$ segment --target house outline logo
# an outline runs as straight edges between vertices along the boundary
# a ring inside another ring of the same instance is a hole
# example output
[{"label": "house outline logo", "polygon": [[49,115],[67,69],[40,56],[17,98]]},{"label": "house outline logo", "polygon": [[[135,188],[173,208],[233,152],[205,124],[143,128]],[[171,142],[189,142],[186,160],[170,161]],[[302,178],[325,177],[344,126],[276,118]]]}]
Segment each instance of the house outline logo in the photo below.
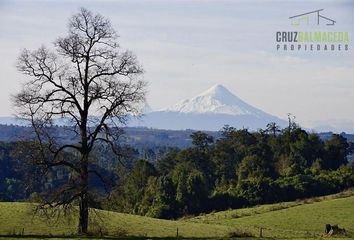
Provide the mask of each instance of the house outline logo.
[{"label": "house outline logo", "polygon": [[300,22],[306,22],[307,25],[309,25],[310,19],[309,21],[309,16],[314,14],[317,18],[317,25],[320,25],[320,22],[324,21],[328,22],[326,24],[327,26],[331,26],[335,25],[336,21],[320,14],[320,12],[324,10],[325,9],[320,9],[316,10],[308,12],[301,14],[295,15],[288,18],[291,19],[291,24],[294,26],[298,26],[302,23]]}]

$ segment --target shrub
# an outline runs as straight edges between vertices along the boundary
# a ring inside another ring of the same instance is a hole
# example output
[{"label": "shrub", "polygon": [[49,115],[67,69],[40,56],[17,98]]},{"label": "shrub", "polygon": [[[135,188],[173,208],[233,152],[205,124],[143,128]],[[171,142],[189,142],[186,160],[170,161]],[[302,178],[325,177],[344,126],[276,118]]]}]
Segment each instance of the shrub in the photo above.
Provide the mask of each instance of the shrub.
[{"label": "shrub", "polygon": [[233,238],[239,238],[252,237],[256,237],[251,233],[248,232],[237,230],[233,231],[228,233],[228,237]]}]

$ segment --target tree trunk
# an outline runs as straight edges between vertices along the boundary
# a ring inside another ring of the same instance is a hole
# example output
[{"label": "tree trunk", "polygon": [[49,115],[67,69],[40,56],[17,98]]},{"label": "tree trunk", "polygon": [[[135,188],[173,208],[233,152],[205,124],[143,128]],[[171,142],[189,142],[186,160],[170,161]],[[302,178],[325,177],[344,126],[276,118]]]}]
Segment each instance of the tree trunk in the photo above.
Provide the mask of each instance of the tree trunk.
[{"label": "tree trunk", "polygon": [[80,181],[81,187],[81,193],[79,207],[79,218],[78,233],[81,234],[87,234],[88,232],[89,209],[88,202],[88,157],[85,153],[82,158],[81,167]]},{"label": "tree trunk", "polygon": [[78,230],[79,234],[87,234],[88,232],[88,218],[89,214],[88,201],[87,193],[84,193],[80,199],[80,203],[79,222]]}]

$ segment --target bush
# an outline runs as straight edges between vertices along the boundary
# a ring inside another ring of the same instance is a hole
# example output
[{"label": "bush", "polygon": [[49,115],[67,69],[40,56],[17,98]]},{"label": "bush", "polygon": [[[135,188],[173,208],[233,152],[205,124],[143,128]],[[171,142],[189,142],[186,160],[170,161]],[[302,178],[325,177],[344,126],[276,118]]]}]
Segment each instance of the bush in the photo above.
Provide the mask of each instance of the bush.
[{"label": "bush", "polygon": [[233,238],[239,238],[252,237],[256,237],[253,234],[248,232],[236,230],[237,231],[233,231],[228,233],[228,237]]},{"label": "bush", "polygon": [[245,199],[238,196],[236,196],[226,192],[227,193],[215,193],[209,200],[209,211],[221,211],[229,209],[235,209],[240,208],[246,205],[246,203],[247,203]]}]

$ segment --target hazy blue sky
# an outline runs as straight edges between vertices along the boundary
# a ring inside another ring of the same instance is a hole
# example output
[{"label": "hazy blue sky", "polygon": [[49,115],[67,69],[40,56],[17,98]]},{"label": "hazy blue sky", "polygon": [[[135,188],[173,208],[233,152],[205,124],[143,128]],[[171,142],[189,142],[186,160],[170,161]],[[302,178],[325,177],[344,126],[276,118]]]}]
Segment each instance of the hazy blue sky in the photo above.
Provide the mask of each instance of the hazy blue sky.
[{"label": "hazy blue sky", "polygon": [[149,83],[148,101],[153,109],[164,108],[182,99],[194,96],[215,84],[222,84],[247,102],[267,112],[285,118],[288,111],[297,116],[298,121],[306,127],[327,123],[343,127],[344,131],[354,129],[354,60],[354,39],[350,39],[350,50],[346,52],[277,52],[275,46],[275,31],[297,31],[287,17],[318,9],[324,9],[323,14],[336,20],[336,26],[309,26],[301,30],[314,31],[350,31],[350,37],[354,37],[354,1],[184,1],[32,1],[0,0],[0,71],[1,75],[0,102],[0,115],[4,116],[13,114],[9,95],[17,92],[24,77],[15,71],[15,62],[20,50],[24,48],[34,49],[42,45],[51,46],[53,41],[66,33],[67,19],[81,7],[85,7],[110,18],[113,25],[119,34],[121,46],[135,52],[146,71],[145,78]]}]

